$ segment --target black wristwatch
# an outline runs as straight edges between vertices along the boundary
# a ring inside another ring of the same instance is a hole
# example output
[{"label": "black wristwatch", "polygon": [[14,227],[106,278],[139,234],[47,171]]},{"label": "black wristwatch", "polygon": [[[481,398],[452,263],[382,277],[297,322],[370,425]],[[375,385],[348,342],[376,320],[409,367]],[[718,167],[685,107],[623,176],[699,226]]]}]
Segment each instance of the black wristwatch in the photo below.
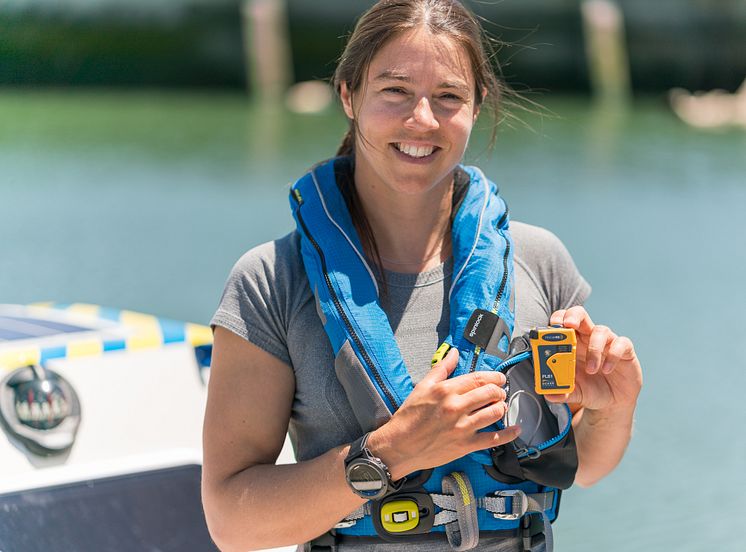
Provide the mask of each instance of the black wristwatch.
[{"label": "black wristwatch", "polygon": [[400,480],[396,482],[392,481],[388,468],[381,460],[373,455],[367,447],[367,441],[370,434],[367,433],[351,444],[349,452],[345,460],[345,472],[348,485],[357,495],[370,500],[379,500],[399,490],[405,479]]}]

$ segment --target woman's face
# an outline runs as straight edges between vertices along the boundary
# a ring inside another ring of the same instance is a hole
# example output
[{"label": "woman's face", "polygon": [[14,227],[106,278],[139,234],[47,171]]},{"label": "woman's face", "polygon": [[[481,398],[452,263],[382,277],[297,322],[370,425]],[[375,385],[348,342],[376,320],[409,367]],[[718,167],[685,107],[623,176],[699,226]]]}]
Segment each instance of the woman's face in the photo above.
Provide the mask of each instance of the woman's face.
[{"label": "woman's face", "polygon": [[468,57],[461,47],[448,38],[435,36],[425,29],[420,28],[393,38],[374,56],[369,66],[366,80],[357,92],[351,94],[344,84],[341,89],[342,102],[347,116],[356,120],[358,132],[356,138],[356,176],[358,185],[384,187],[393,192],[409,195],[432,191],[437,185],[450,185],[453,170],[463,157],[473,125],[478,114],[474,96],[475,83]]}]

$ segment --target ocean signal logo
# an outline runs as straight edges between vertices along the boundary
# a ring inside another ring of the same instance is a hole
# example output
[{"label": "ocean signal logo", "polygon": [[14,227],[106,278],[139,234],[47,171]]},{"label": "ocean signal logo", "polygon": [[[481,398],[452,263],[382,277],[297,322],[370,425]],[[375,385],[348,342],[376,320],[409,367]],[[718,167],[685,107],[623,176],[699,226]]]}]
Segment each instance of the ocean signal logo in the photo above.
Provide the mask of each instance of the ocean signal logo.
[{"label": "ocean signal logo", "polygon": [[566,339],[566,335],[561,333],[549,333],[551,334],[546,334],[542,336],[543,339],[547,341],[562,341]]},{"label": "ocean signal logo", "polygon": [[480,323],[481,323],[484,314],[480,313],[477,318],[469,334],[469,337],[473,338],[475,336]]}]

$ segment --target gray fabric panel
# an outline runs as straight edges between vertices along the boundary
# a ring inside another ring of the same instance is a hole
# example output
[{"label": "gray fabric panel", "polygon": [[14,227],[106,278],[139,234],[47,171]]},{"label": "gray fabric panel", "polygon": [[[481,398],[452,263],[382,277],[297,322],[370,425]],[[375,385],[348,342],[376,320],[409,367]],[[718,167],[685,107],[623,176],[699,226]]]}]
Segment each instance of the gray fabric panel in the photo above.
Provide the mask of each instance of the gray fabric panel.
[{"label": "gray fabric panel", "polygon": [[364,432],[371,431],[379,427],[392,416],[384,402],[378,394],[349,342],[345,341],[336,358],[334,364],[337,378],[344,389],[353,412]]}]

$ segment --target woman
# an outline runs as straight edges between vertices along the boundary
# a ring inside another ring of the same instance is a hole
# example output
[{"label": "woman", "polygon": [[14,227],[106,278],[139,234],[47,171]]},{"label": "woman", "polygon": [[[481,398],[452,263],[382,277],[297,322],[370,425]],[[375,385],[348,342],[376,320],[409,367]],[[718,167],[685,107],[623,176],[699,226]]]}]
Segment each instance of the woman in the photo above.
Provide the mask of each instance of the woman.
[{"label": "woman", "polygon": [[[430,358],[449,332],[450,316],[449,290],[460,274],[452,274],[464,252],[458,241],[464,222],[455,215],[479,173],[459,167],[473,126],[483,106],[496,106],[500,90],[489,63],[478,22],[458,2],[450,0],[381,0],[360,19],[337,68],[335,84],[351,127],[338,154],[345,157],[320,167],[344,197],[342,212],[348,213],[366,260],[339,260],[371,268],[372,284],[388,323],[414,387],[390,417],[367,428],[359,416],[355,388],[364,382],[339,383],[339,357],[354,338],[327,321],[332,315],[321,272],[314,272],[313,263],[326,253],[324,272],[335,262],[332,252],[312,238],[324,214],[303,220],[309,191],[319,187],[320,172],[302,178],[308,188],[293,188],[298,231],[248,252],[234,267],[216,315],[214,353],[204,432],[203,502],[211,535],[222,550],[258,549],[308,542],[323,534],[366,503],[366,497],[395,491],[405,477],[510,443],[520,435],[519,426],[494,427],[506,415],[505,375],[494,370],[469,371],[455,346],[430,370]],[[573,404],[578,465],[575,483],[589,486],[610,472],[620,460],[630,437],[634,409],[641,384],[641,369],[630,340],[594,323],[581,305],[591,291],[560,242],[546,230],[507,221],[507,215],[498,217],[496,236],[505,251],[505,281],[515,290],[494,309],[509,322],[507,334],[518,336],[535,326],[557,324],[577,330],[578,356],[575,392],[548,400]],[[460,518],[453,533],[436,532],[387,546],[393,548],[451,549],[466,529]],[[485,531],[478,537],[480,549],[522,550],[525,531]],[[350,472],[363,455],[383,474],[383,489],[360,490]],[[274,466],[287,430],[291,433],[298,464]],[[361,549],[385,543],[372,536],[337,538],[335,546]],[[351,294],[367,293],[353,277]],[[365,332],[387,331],[361,322]],[[333,344],[335,331],[347,345]]]}]

